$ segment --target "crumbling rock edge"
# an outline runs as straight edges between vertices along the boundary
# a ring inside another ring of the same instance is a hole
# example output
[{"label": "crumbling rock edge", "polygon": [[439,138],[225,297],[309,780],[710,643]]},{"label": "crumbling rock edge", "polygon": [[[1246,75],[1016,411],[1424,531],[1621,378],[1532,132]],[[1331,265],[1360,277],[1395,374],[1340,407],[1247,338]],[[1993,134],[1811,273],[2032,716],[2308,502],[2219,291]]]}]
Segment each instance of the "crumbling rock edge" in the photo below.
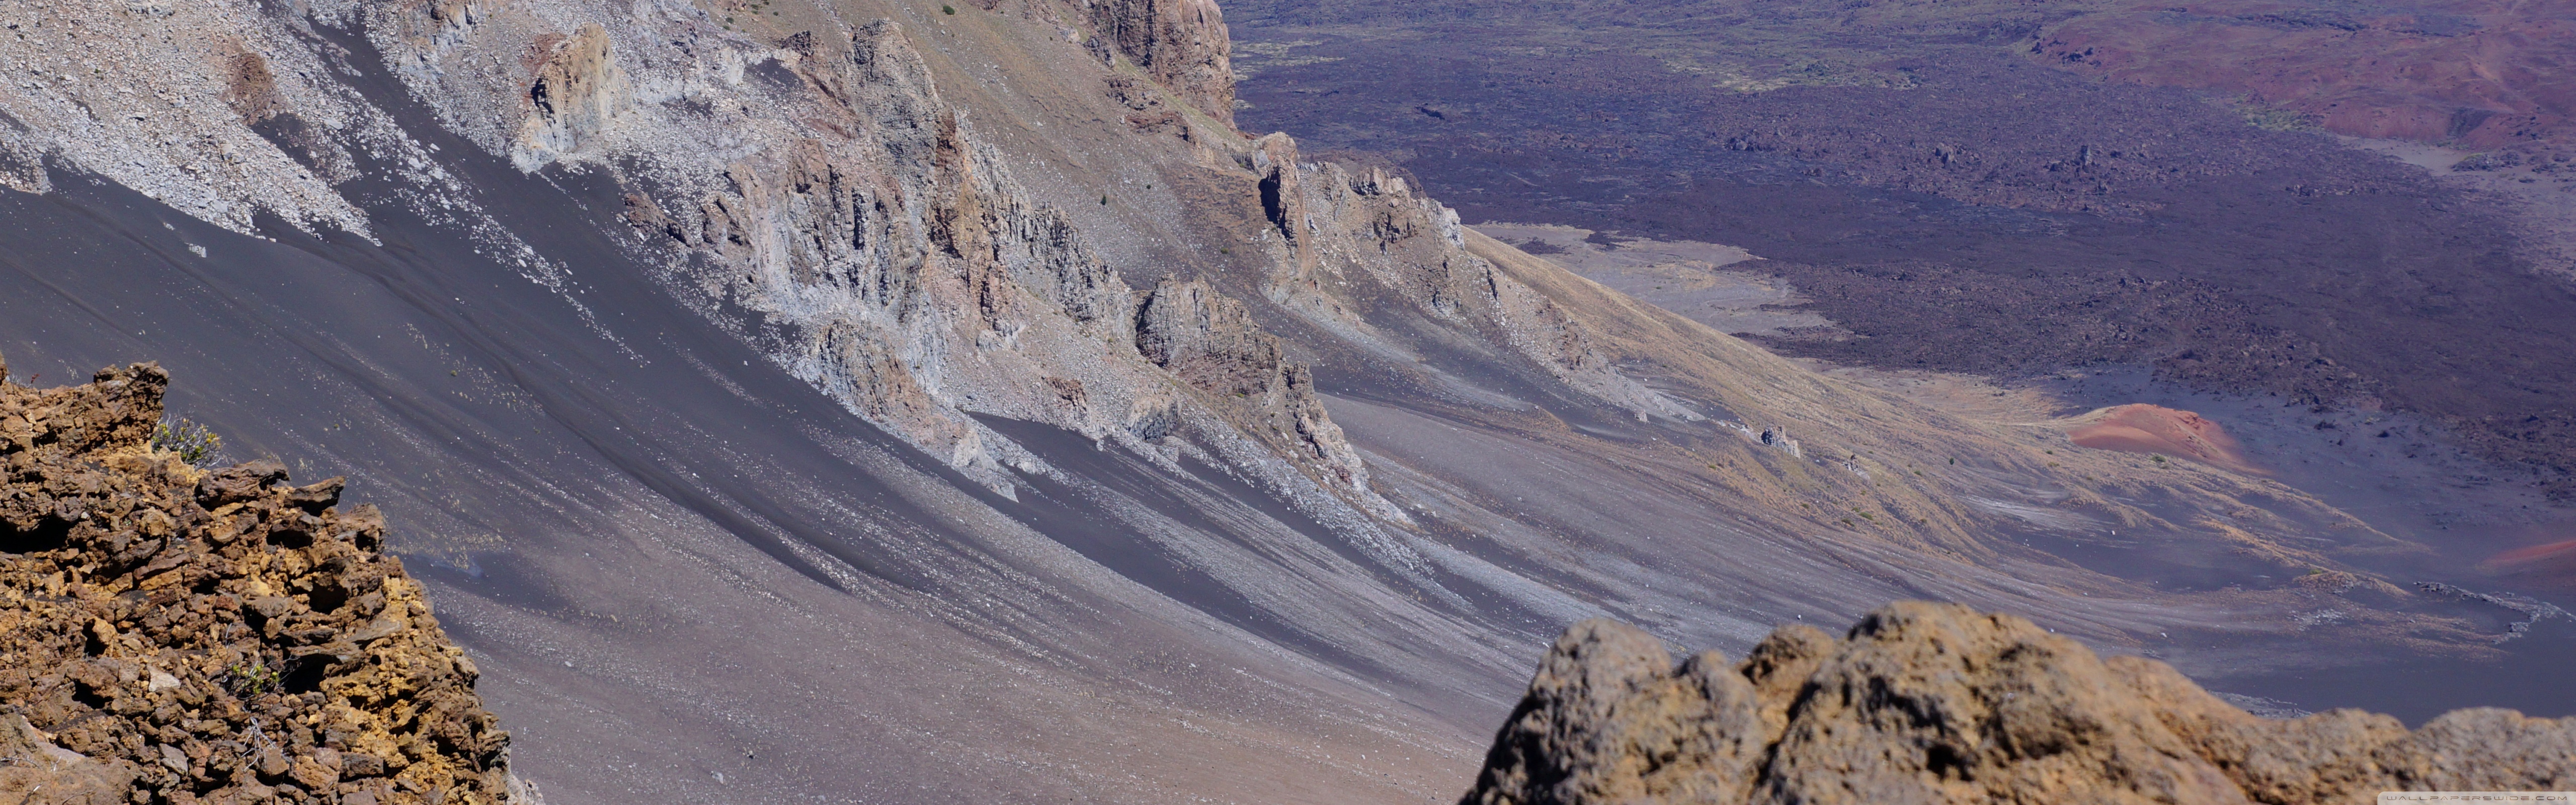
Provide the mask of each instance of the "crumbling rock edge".
[{"label": "crumbling rock edge", "polygon": [[2165,664],[2136,657],[2098,657],[2080,644],[2010,615],[1982,614],[1955,604],[1900,602],[1868,614],[1840,640],[1805,625],[1782,627],[1735,664],[1712,650],[1674,665],[1662,641],[1634,627],[1597,618],[1571,626],[1541,662],[1526,696],[1500,731],[1465,805],[1612,803],[1886,803],[1991,802],[2366,803],[2382,790],[2549,791],[2576,785],[2576,719],[2539,719],[2492,707],[2454,711],[2410,732],[2393,717],[2348,708],[2285,721],[2256,717],[2211,695]]},{"label": "crumbling rock edge", "polygon": [[533,788],[508,773],[508,737],[474,691],[477,667],[441,630],[418,583],[382,547],[384,520],[373,505],[339,506],[342,479],[290,487],[284,464],[265,459],[207,472],[150,443],[169,378],[155,363],[102,369],[89,385],[41,390],[6,384],[6,363],[0,363],[0,659],[0,800],[78,803],[341,803],[345,805],[538,802]]}]

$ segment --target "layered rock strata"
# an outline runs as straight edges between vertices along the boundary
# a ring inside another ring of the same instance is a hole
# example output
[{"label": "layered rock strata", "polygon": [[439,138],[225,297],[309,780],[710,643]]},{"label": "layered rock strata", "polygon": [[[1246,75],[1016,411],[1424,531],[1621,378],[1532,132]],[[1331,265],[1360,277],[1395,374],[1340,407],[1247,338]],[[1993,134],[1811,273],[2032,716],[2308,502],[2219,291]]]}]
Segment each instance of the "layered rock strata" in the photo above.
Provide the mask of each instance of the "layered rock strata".
[{"label": "layered rock strata", "polygon": [[2382,790],[2549,791],[2576,785],[2576,719],[2537,719],[2501,709],[2456,710],[2410,732],[2394,717],[2346,709],[2289,720],[2262,719],[2221,701],[2161,662],[2126,656],[2105,658],[2015,616],[1981,614],[1960,605],[1902,602],[1869,613],[1840,640],[1805,625],[1780,628],[1737,663],[1709,651],[1674,665],[1662,641],[1636,628],[1600,619],[1569,628],[1543,659],[1526,696],[1499,733],[1478,781],[1461,803],[1956,803],[1985,802],[2368,803]]},{"label": "layered rock strata", "polygon": [[507,739],[474,691],[477,668],[444,634],[415,581],[381,547],[386,525],[374,506],[340,507],[341,479],[290,487],[284,465],[267,459],[206,472],[151,444],[168,376],[152,363],[102,370],[89,385],[43,390],[7,385],[0,368],[0,665],[0,801],[111,803],[494,803],[508,801]]}]

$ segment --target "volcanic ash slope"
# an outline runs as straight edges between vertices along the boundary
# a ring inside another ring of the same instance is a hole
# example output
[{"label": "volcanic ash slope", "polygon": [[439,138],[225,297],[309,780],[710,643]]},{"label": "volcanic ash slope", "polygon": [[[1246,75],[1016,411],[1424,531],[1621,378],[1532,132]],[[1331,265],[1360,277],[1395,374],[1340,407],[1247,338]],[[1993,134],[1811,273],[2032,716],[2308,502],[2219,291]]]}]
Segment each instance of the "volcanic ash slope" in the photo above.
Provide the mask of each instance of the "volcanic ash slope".
[{"label": "volcanic ash slope", "polygon": [[[0,10],[0,56],[31,71],[0,86],[0,173],[25,219],[60,222],[0,236],[64,256],[0,274],[0,330],[67,354],[111,354],[177,330],[193,340],[167,359],[234,388],[206,404],[236,432],[366,481],[415,529],[396,536],[486,668],[494,707],[520,727],[519,758],[561,796],[766,801],[822,794],[1183,801],[1213,794],[1369,801],[1447,789],[1510,694],[1533,638],[1585,617],[1616,616],[1691,642],[1749,647],[1774,622],[1922,596],[2027,612],[2088,641],[2165,649],[2193,627],[2326,649],[2398,635],[2437,647],[2488,646],[2465,622],[2405,614],[2406,588],[2346,569],[2345,558],[2414,549],[2292,488],[2208,466],[2161,468],[2013,423],[1970,422],[1810,371],[1479,235],[1397,173],[1312,158],[1289,135],[1236,132],[1222,15],[1205,0],[629,3],[576,0],[81,3]],[[2080,567],[2035,546],[2187,546],[2252,575],[2314,580],[2192,593]],[[312,384],[291,411],[263,384],[275,365]],[[56,312],[69,301],[116,325],[86,334]],[[352,424],[298,432],[273,423],[306,416]]]}]

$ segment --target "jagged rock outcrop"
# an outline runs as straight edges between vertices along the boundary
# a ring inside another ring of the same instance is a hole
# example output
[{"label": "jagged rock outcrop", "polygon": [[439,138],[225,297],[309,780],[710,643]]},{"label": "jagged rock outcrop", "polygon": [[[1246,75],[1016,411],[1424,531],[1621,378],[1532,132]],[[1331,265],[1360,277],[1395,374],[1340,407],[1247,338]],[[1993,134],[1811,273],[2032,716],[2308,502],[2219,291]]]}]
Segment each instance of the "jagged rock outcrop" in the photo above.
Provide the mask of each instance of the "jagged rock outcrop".
[{"label": "jagged rock outcrop", "polygon": [[[943,99],[933,74],[903,27],[887,19],[856,25],[841,55],[818,47],[773,64],[800,83],[779,99],[793,119],[746,121],[771,144],[718,167],[663,147],[616,146],[667,175],[666,188],[628,194],[624,218],[650,244],[701,260],[700,285],[723,292],[793,335],[784,363],[857,413],[1007,495],[1010,467],[1036,464],[973,414],[1042,422],[1131,447],[1177,434],[1213,460],[1286,485],[1313,484],[1379,511],[1358,460],[1322,408],[1304,368],[1286,362],[1238,304],[1228,307],[1205,285],[1192,286],[1191,299],[1230,313],[1206,351],[1182,355],[1181,369],[1136,349],[1139,297],[1062,210],[1038,202],[960,110]],[[1197,413],[1171,388],[1169,372],[1204,370],[1203,357],[1236,364],[1264,380],[1202,386]],[[1173,5],[1136,4],[1111,10],[1139,30],[1172,28]],[[1135,39],[1151,53],[1181,47],[1164,32]],[[1287,459],[1294,472],[1258,467],[1263,453]],[[618,126],[640,132],[658,125],[639,119],[668,109]],[[1173,331],[1184,343],[1201,344],[1192,333]]]},{"label": "jagged rock outcrop", "polygon": [[1322,326],[1347,332],[1379,329],[1349,312],[1367,302],[1340,289],[1346,280],[1365,276],[1416,310],[1428,326],[1453,333],[1436,339],[1504,347],[1497,356],[1523,362],[1579,393],[1636,415],[1698,420],[1704,415],[1622,373],[1597,334],[1554,300],[1469,250],[1467,233],[1454,210],[1416,193],[1404,179],[1380,169],[1358,169],[1335,163],[1305,161],[1288,134],[1271,134],[1257,140],[1244,162],[1261,176],[1257,190],[1270,226],[1263,239],[1277,238],[1267,289],[1271,298]]},{"label": "jagged rock outcrop", "polygon": [[[1137,295],[1115,268],[1159,274],[1166,266],[1114,266],[1102,254],[1138,257],[1121,234],[1037,200],[1067,178],[1042,169],[1022,176],[947,98],[911,32],[889,20],[856,20],[751,38],[733,12],[660,7],[630,13],[556,2],[329,3],[328,24],[363,33],[388,68],[453,133],[527,171],[598,172],[618,181],[631,231],[718,320],[746,310],[781,337],[763,348],[863,417],[998,490],[1027,453],[977,421],[976,415],[1038,421],[1113,442],[1135,433],[1176,434],[1214,462],[1301,500],[1340,496],[1364,510],[1387,510],[1358,482],[1349,450],[1333,451],[1321,407],[1239,421],[1225,404],[1199,415],[1130,344]],[[41,87],[0,87],[0,104],[30,127],[0,129],[1,173],[52,158],[162,196],[180,208],[243,230],[261,210],[366,234],[369,224],[333,187],[368,171],[412,186],[416,207],[474,230],[530,280],[573,298],[572,265],[543,255],[497,223],[426,145],[333,77],[352,74],[305,47],[294,15],[216,19],[182,4],[172,16],[139,15],[123,29],[64,29],[112,54],[170,54],[176,67],[121,58],[82,68]],[[1529,289],[1493,275],[1461,250],[1456,217],[1386,177],[1351,179],[1342,168],[1303,163],[1285,135],[1247,144],[1232,129],[1233,81],[1223,15],[1211,0],[1102,0],[1010,14],[1062,13],[1111,58],[1099,76],[1139,128],[1180,133],[1203,167],[1229,181],[1255,172],[1288,263],[1273,300],[1310,307],[1348,332],[1366,326],[1325,288],[1328,241],[1375,254],[1388,276],[1439,275],[1411,283],[1431,310],[1450,311],[1480,287],[1521,318],[1465,341],[1498,338],[1583,391],[1650,414],[1684,412],[1617,373],[1611,356]],[[112,84],[193,71],[222,77],[138,103]],[[83,107],[144,120],[145,133],[100,129]],[[1353,201],[1315,216],[1308,196]],[[41,170],[12,185],[40,190]],[[226,35],[187,37],[189,27]]]},{"label": "jagged rock outcrop", "polygon": [[529,55],[535,77],[527,93],[528,111],[513,158],[523,170],[532,169],[561,153],[573,151],[607,127],[611,119],[628,101],[625,77],[616,64],[606,30],[596,23],[585,24],[569,37],[552,34],[538,38]]},{"label": "jagged rock outcrop", "polygon": [[1098,37],[1154,79],[1168,87],[1185,102],[1230,127],[1234,125],[1235,89],[1230,40],[1220,9],[1214,0],[1093,0],[1087,4],[1088,18]]},{"label": "jagged rock outcrop", "polygon": [[1366,466],[1325,412],[1308,367],[1287,361],[1280,338],[1258,329],[1244,303],[1217,294],[1201,281],[1165,280],[1147,298],[1137,313],[1136,340],[1139,352],[1192,387],[1211,396],[1213,405],[1235,408],[1240,418],[1263,424],[1255,432],[1283,444],[1287,452],[1326,473],[1329,485],[1355,490],[1366,489]]},{"label": "jagged rock outcrop", "polygon": [[2287,721],[2259,718],[2221,701],[2162,663],[2133,657],[2104,657],[2015,616],[1982,614],[1958,605],[1902,601],[1867,615],[1840,642],[1806,625],[1781,628],[1737,664],[1709,651],[1674,667],[1659,638],[1606,619],[1571,627],[1542,661],[1528,694],[1504,726],[1466,803],[1884,803],[1989,802],[2338,803],[2367,801],[2380,790],[2563,790],[2576,780],[2576,719],[2535,719],[2497,708],[2454,711],[2410,732],[2393,717],[2346,709]]},{"label": "jagged rock outcrop", "polygon": [[102,370],[89,385],[40,391],[0,383],[0,687],[0,800],[54,802],[495,803],[509,801],[506,735],[473,690],[478,670],[445,635],[400,561],[381,552],[385,521],[372,505],[339,506],[340,479],[289,487],[285,465],[269,459],[206,472],[151,444],[169,378],[154,364]]},{"label": "jagged rock outcrop", "polygon": [[[825,126],[776,132],[780,147],[746,155],[712,175],[679,184],[697,186],[696,197],[631,195],[626,218],[639,230],[724,268],[708,284],[730,286],[746,303],[804,335],[793,368],[867,418],[978,477],[995,478],[994,439],[968,417],[964,408],[1036,419],[1094,435],[1114,427],[1114,417],[1060,404],[1041,378],[1046,364],[1079,362],[1057,350],[1122,353],[1132,292],[1056,210],[1033,204],[980,142],[963,116],[940,99],[929,70],[897,24],[878,19],[851,32],[846,58],[798,62],[796,75],[816,89],[794,100]],[[663,153],[646,153],[684,179],[708,167]],[[1094,375],[1086,385],[1097,389],[1122,385]]]}]

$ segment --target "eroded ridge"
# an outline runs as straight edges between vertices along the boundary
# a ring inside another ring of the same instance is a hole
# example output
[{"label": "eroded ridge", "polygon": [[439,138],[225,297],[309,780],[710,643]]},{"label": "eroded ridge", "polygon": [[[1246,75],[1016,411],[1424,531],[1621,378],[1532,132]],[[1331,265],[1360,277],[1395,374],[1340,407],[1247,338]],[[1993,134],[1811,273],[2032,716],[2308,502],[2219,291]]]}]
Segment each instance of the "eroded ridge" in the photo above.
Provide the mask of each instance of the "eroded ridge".
[{"label": "eroded ridge", "polygon": [[0,367],[0,627],[0,800],[75,803],[314,802],[353,805],[527,801],[509,796],[507,738],[474,691],[477,668],[441,630],[416,582],[381,548],[385,522],[373,505],[338,506],[342,479],[289,487],[285,465],[268,459],[205,472],[150,443],[169,378],[155,363],[101,370],[89,385],[44,390],[8,385]]},{"label": "eroded ridge", "polygon": [[1501,730],[1466,803],[1953,803],[1984,802],[2365,803],[2382,790],[2563,790],[2576,781],[2576,719],[2538,719],[2491,707],[2454,711],[2410,732],[2394,717],[2347,708],[2288,721],[2257,717],[2217,699],[2162,662],[2127,656],[2104,657],[2016,616],[1981,614],[1961,605],[1901,601],[1868,614],[1840,640],[1805,625],[1782,627],[1735,664],[1712,650],[1675,666],[1662,641],[1634,627],[1598,618],[1571,626],[1541,662],[1528,693]]}]

